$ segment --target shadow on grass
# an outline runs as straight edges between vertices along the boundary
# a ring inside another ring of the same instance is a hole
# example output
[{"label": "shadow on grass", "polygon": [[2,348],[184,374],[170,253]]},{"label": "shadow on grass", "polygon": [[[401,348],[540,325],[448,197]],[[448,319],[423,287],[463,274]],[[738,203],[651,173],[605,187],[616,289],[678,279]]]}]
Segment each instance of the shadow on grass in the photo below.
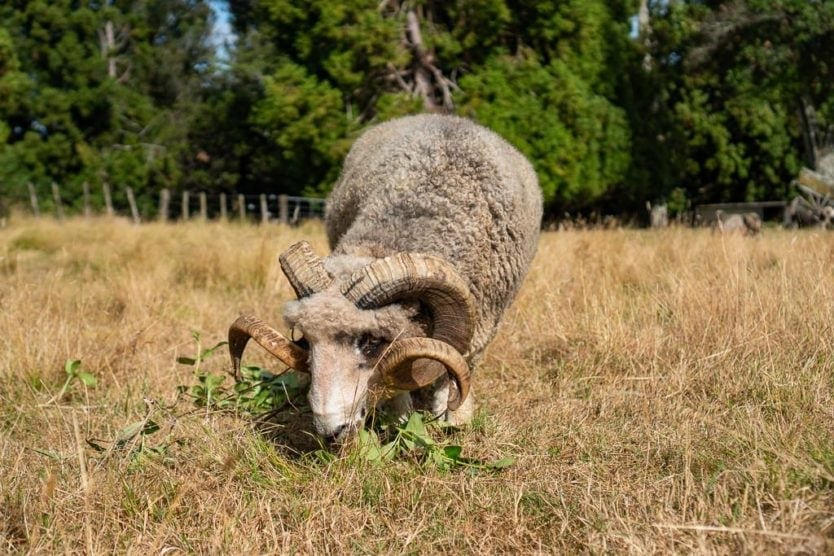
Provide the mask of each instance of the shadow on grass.
[{"label": "shadow on grass", "polygon": [[322,449],[324,446],[315,432],[311,412],[307,410],[288,405],[280,409],[271,411],[254,419],[253,424],[254,429],[275,446],[276,450],[289,459],[300,459]]}]

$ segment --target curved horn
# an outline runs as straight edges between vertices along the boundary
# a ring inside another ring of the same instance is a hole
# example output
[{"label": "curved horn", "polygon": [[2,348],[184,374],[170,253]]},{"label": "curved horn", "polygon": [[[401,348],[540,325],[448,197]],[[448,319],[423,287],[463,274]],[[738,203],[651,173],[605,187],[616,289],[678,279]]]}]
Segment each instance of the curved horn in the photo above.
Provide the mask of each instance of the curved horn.
[{"label": "curved horn", "polygon": [[326,289],[332,282],[332,277],[327,273],[321,260],[314,252],[310,244],[306,240],[294,244],[279,256],[280,266],[294,290],[299,299],[303,298]]},{"label": "curved horn", "polygon": [[288,339],[279,332],[256,317],[244,315],[238,318],[231,326],[228,333],[229,347],[235,379],[240,379],[240,366],[241,358],[248,340],[252,338],[265,349],[280,360],[290,368],[303,372],[309,372],[307,351]]},{"label": "curved horn", "polygon": [[457,388],[450,387],[448,409],[454,411],[468,395],[470,384],[470,374],[468,365],[460,352],[447,343],[432,338],[414,337],[395,341],[378,361],[377,365],[386,384],[397,389],[411,391],[431,384],[447,371],[451,376]]},{"label": "curved horn", "polygon": [[396,255],[377,260],[354,273],[341,289],[343,295],[361,309],[377,308],[395,302],[407,300],[421,301],[430,309],[433,325],[433,338],[449,344],[463,354],[467,352],[473,335],[475,318],[474,305],[467,282],[461,277],[451,264],[440,258],[428,255],[409,253],[401,253]]}]

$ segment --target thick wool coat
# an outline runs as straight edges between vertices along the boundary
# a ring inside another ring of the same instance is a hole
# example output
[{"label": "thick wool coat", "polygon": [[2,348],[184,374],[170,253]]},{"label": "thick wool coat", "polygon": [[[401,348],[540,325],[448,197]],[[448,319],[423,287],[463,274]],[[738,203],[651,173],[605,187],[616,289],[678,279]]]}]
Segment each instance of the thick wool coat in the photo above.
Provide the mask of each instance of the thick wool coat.
[{"label": "thick wool coat", "polygon": [[340,177],[329,198],[326,220],[327,234],[334,256],[344,255],[362,261],[406,251],[435,255],[451,263],[468,282],[476,305],[476,327],[467,358],[474,364],[493,337],[502,316],[516,294],[534,256],[542,217],[542,198],[534,170],[525,157],[497,134],[466,119],[440,115],[418,115],[390,121],[369,129],[355,142],[347,157]]}]

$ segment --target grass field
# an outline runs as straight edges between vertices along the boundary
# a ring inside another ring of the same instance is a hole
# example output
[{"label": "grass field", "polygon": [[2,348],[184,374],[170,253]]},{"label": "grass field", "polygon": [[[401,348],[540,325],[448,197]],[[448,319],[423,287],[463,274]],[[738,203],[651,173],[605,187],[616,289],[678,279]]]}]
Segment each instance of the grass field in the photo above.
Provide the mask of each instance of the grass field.
[{"label": "grass field", "polygon": [[[715,236],[704,230],[564,232],[543,234],[531,273],[474,379],[480,411],[473,427],[437,440],[461,445],[464,455],[485,462],[512,456],[514,464],[503,470],[460,468],[443,470],[408,456],[377,466],[347,450],[330,463],[315,456],[305,413],[289,411],[268,427],[231,412],[200,409],[176,387],[195,384],[195,368],[176,361],[196,353],[195,331],[204,349],[224,339],[229,323],[244,309],[280,324],[280,304],[292,294],[276,266],[277,252],[303,237],[326,253],[323,229],[312,224],[297,229],[194,223],[135,227],[118,220],[35,221],[18,218],[0,232],[0,552],[179,553],[300,553],[773,552],[834,553],[834,235],[825,232],[768,230],[759,238]],[[225,348],[203,362],[201,371],[219,373],[228,370]],[[246,360],[266,367],[275,364],[254,347]]]}]

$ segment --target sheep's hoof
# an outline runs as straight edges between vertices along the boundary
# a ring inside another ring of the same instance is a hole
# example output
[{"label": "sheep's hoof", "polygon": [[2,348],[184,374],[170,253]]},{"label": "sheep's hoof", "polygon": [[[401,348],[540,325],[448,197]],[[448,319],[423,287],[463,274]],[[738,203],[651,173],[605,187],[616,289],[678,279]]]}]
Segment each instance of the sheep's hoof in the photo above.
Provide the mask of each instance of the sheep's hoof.
[{"label": "sheep's hoof", "polygon": [[446,411],[446,420],[450,425],[457,426],[461,426],[468,425],[473,419],[475,411],[475,406],[474,393],[470,390],[469,394],[456,411]]}]

